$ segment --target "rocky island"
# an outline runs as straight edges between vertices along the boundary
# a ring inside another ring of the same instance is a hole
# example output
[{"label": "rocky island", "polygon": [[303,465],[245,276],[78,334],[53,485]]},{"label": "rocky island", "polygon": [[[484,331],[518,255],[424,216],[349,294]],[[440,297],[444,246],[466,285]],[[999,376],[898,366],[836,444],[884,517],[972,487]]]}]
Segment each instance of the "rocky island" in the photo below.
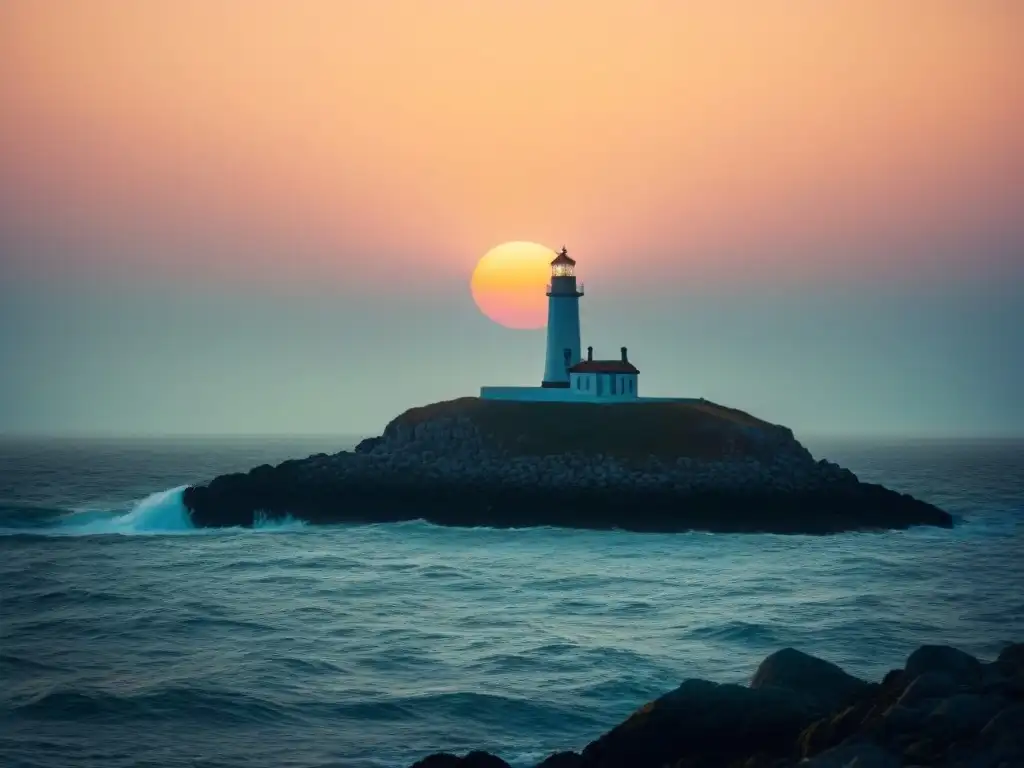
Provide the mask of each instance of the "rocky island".
[{"label": "rocky island", "polygon": [[[1009,644],[989,664],[951,646],[925,645],[910,654],[902,668],[891,670],[880,682],[870,683],[849,674],[835,664],[787,647],[764,659],[747,685],[714,683],[697,679],[686,680],[674,690],[646,704],[579,752],[565,751],[548,756],[536,768],[872,768],[947,766],[951,768],[1019,768],[1024,765],[1024,644]],[[460,756],[440,752],[416,763],[412,768],[510,768],[502,758],[482,751]]]},{"label": "rocky island", "polygon": [[826,460],[816,460],[789,429],[705,400],[616,404],[588,402],[521,402],[467,397],[410,409],[390,422],[381,436],[365,439],[351,452],[317,455],[216,478],[185,490],[184,503],[195,526],[250,526],[257,520],[290,517],[314,523],[385,522],[422,519],[436,524],[501,527],[554,526],[672,532],[688,530],[822,534],[856,530],[902,529],[918,525],[952,527],[952,516],[930,504],[875,484],[861,482],[852,472]]}]

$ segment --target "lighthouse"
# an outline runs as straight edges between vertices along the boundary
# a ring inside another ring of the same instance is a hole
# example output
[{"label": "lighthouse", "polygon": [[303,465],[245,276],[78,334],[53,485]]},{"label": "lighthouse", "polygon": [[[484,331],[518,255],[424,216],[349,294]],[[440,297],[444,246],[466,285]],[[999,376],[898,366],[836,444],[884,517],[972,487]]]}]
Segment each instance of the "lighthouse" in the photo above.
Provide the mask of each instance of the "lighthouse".
[{"label": "lighthouse", "polygon": [[629,359],[627,347],[622,346],[620,359],[594,359],[594,347],[588,347],[586,360],[581,359],[581,333],[578,300],[584,295],[583,284],[578,284],[574,271],[575,263],[564,247],[551,262],[551,282],[547,285],[548,317],[544,376],[540,386],[481,386],[480,399],[528,402],[546,402],[620,404],[624,407],[640,402],[697,402],[699,398],[659,397],[639,397],[638,370]]},{"label": "lighthouse", "polygon": [[545,388],[568,388],[570,384],[569,369],[581,360],[581,342],[579,308],[579,300],[583,295],[583,285],[578,285],[574,272],[575,262],[564,247],[551,263],[551,281],[547,287],[548,307],[546,360],[544,374],[541,386]]}]

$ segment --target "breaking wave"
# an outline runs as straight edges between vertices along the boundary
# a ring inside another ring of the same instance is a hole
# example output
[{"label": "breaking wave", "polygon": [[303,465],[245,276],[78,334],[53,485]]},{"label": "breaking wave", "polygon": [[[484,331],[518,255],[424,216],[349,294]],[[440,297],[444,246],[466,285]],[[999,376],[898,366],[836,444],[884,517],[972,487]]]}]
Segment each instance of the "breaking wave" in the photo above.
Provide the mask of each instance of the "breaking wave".
[{"label": "breaking wave", "polygon": [[[61,510],[48,507],[34,507],[22,505],[0,509],[0,535],[88,536],[93,535],[153,535],[213,533],[219,529],[198,529],[193,524],[183,501],[185,485],[151,494],[136,502],[126,509]],[[273,520],[258,516],[251,529],[236,528],[227,530],[281,531],[296,530],[305,527],[304,522],[290,518]]]}]

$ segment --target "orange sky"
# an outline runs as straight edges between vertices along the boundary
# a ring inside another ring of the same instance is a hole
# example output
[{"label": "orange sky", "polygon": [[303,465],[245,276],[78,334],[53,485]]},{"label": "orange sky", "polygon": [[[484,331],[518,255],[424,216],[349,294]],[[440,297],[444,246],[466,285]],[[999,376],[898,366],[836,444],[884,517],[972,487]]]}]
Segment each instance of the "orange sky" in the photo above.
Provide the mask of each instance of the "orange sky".
[{"label": "orange sky", "polygon": [[949,256],[941,247],[1010,226],[1024,206],[1024,4],[1006,0],[662,0],[365,0],[77,0],[8,0],[0,6],[0,222],[26,242],[57,230],[82,247],[76,256],[13,255],[41,270],[77,260],[131,270],[234,275],[241,264],[258,277],[293,273],[387,280],[399,266],[424,277],[466,277],[485,250],[504,240],[527,239],[569,248],[595,271],[633,270],[640,257],[686,276],[755,268],[780,272],[820,268],[830,274],[976,263],[985,256],[969,246]]}]

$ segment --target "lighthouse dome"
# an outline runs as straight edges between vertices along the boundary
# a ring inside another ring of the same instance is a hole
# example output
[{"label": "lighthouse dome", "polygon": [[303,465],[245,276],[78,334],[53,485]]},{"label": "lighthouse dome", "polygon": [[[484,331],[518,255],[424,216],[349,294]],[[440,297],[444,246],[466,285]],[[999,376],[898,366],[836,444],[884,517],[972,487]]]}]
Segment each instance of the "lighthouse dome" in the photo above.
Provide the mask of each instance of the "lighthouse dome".
[{"label": "lighthouse dome", "polygon": [[572,258],[568,256],[567,249],[563,246],[562,250],[557,255],[551,262],[551,266],[562,265],[571,266],[575,266],[576,262]]}]

